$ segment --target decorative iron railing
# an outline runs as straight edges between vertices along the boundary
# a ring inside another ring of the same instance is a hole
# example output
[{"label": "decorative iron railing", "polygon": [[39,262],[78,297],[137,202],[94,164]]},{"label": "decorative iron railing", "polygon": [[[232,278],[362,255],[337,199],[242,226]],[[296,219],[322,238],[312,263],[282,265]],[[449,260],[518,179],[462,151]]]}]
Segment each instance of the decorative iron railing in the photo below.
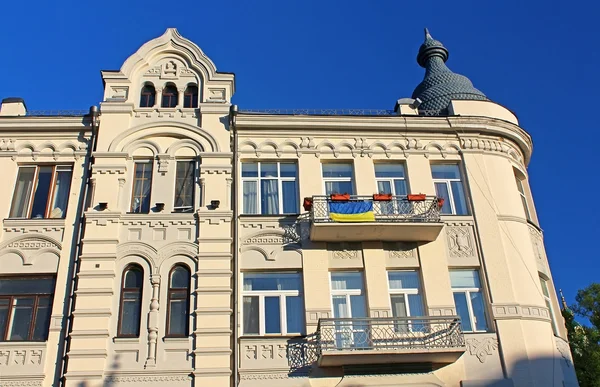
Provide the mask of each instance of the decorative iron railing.
[{"label": "decorative iron railing", "polygon": [[[362,203],[367,204],[365,208],[372,208],[375,223],[376,222],[425,222],[427,223],[440,221],[440,203],[436,196],[426,196],[421,200],[413,200],[408,197],[413,195],[392,196],[384,200],[375,200],[373,196],[350,195],[347,202],[359,205]],[[313,222],[318,223],[337,222],[333,219],[332,212],[332,203],[339,203],[339,200],[334,200],[329,196],[320,195],[312,197],[312,201],[311,218]]]},{"label": "decorative iron railing", "polygon": [[417,317],[367,318],[326,318],[319,321],[316,333],[317,355],[321,355],[338,351],[359,350],[399,350],[422,349],[460,349],[466,346],[459,316],[433,317]]},{"label": "decorative iron railing", "polygon": [[24,116],[34,116],[38,117],[51,116],[84,116],[89,114],[89,110],[28,110]]},{"label": "decorative iron railing", "polygon": [[[240,109],[239,112],[245,114],[287,115],[297,115],[320,116],[397,116],[398,114],[394,110],[376,109]],[[446,109],[442,110],[418,110],[418,114],[422,116],[447,116],[449,112]]]}]

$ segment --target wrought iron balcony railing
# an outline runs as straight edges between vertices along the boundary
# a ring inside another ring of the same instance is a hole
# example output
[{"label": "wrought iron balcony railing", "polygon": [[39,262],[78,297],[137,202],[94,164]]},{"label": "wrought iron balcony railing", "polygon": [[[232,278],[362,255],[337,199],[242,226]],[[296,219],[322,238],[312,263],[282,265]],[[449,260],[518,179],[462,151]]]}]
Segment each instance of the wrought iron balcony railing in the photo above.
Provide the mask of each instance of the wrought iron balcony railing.
[{"label": "wrought iron balcony railing", "polygon": [[319,356],[343,351],[394,350],[409,352],[413,350],[460,350],[465,348],[465,341],[460,322],[460,318],[456,316],[438,317],[420,317],[367,318],[332,318],[320,319],[316,332],[317,350]]},{"label": "wrought iron balcony railing", "polygon": [[[395,223],[408,222],[425,223],[440,222],[440,204],[436,196],[424,196],[415,200],[406,195],[389,197],[384,200],[375,200],[374,196],[366,196],[352,195],[345,201],[334,200],[329,196],[312,196],[311,220],[316,223],[332,223],[336,222],[335,203],[345,202],[351,205],[361,206],[363,209],[372,211],[372,219],[369,221]],[[352,222],[351,218],[342,221],[347,222]],[[362,222],[370,220],[361,219]]]}]

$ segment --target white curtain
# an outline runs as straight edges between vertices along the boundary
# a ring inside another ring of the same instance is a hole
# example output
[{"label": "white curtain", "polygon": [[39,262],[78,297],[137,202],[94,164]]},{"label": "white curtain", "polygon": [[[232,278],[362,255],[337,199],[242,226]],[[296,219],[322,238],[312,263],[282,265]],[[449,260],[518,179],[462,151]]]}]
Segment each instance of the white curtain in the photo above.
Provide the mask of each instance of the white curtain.
[{"label": "white curtain", "polygon": [[55,185],[54,200],[52,210],[50,214],[50,218],[60,218],[64,217],[65,212],[67,205],[72,173],[69,171],[58,171]]},{"label": "white curtain", "polygon": [[266,180],[261,180],[261,214],[279,214],[279,205],[278,184],[278,180],[270,179]]},{"label": "white curtain", "polygon": [[389,285],[390,289],[420,289],[420,283],[418,273],[414,271],[406,271],[404,272],[389,272]]},{"label": "white curtain", "polygon": [[451,286],[454,288],[480,288],[480,283],[477,271],[473,270],[455,270],[450,272]]},{"label": "white curtain", "polygon": [[243,214],[258,214],[257,203],[257,181],[243,181]]}]

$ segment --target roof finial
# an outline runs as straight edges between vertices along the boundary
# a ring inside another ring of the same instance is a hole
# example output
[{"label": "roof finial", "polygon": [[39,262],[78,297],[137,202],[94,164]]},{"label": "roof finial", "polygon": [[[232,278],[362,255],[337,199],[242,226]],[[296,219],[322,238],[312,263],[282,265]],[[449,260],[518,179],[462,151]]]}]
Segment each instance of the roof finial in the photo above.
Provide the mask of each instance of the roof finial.
[{"label": "roof finial", "polygon": [[424,29],[425,35],[425,40],[432,39],[432,37],[429,32],[428,28],[426,28]]},{"label": "roof finial", "polygon": [[568,309],[568,306],[566,302],[565,298],[563,294],[562,289],[559,289],[560,297],[561,297],[561,301],[563,309],[564,310]]}]

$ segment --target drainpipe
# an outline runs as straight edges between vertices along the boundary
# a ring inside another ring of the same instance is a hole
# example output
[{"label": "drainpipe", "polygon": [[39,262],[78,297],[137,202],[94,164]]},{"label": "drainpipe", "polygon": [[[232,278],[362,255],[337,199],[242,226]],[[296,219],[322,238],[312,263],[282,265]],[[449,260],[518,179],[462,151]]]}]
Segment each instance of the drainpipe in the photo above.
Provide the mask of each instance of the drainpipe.
[{"label": "drainpipe", "polygon": [[[481,257],[481,262],[486,282],[487,293],[491,304],[493,304],[493,297],[489,285],[489,277],[486,262],[484,258],[484,254],[483,249],[479,248],[479,250]],[[507,367],[505,361],[501,343],[498,339],[498,349],[500,356],[500,361],[504,378],[508,379]],[[481,237],[478,224],[477,215],[473,209],[472,200],[472,195],[469,195],[470,197],[475,233],[478,241],[481,242]],[[464,157],[464,154],[461,150],[459,153],[463,167],[464,165],[465,173],[465,181],[471,192],[471,186],[468,172]],[[496,320],[493,320],[496,334],[498,333],[498,325]],[[458,131],[456,134],[459,145],[461,140]],[[448,120],[449,125],[452,126],[450,120]],[[492,317],[490,316],[490,321]]]},{"label": "drainpipe", "polygon": [[238,179],[238,135],[236,127],[236,118],[238,111],[238,105],[232,105],[230,109],[230,126],[233,136],[233,143],[232,147],[233,153],[232,167],[233,191],[231,201],[233,209],[233,282],[232,290],[234,295],[233,306],[233,357],[233,373],[234,381],[233,386],[237,387],[239,383],[239,354],[238,331],[238,263],[239,254],[238,227],[239,207],[237,202],[239,186]]},{"label": "drainpipe", "polygon": [[74,308],[74,293],[76,286],[76,282],[79,271],[80,263],[81,241],[83,237],[84,229],[84,214],[88,200],[89,190],[91,183],[92,155],[96,148],[97,137],[99,124],[99,117],[100,113],[97,106],[90,106],[88,115],[91,117],[91,135],[86,157],[87,163],[84,169],[84,176],[85,182],[81,187],[80,192],[77,213],[75,236],[72,242],[71,247],[72,254],[70,255],[74,260],[70,273],[71,278],[67,285],[68,299],[63,309],[63,318],[66,318],[65,327],[61,334],[62,342],[62,353],[61,358],[57,361],[56,375],[59,385],[64,386],[65,384],[64,375],[66,371],[66,358],[69,345],[68,344],[69,335],[72,328],[72,315]]}]

